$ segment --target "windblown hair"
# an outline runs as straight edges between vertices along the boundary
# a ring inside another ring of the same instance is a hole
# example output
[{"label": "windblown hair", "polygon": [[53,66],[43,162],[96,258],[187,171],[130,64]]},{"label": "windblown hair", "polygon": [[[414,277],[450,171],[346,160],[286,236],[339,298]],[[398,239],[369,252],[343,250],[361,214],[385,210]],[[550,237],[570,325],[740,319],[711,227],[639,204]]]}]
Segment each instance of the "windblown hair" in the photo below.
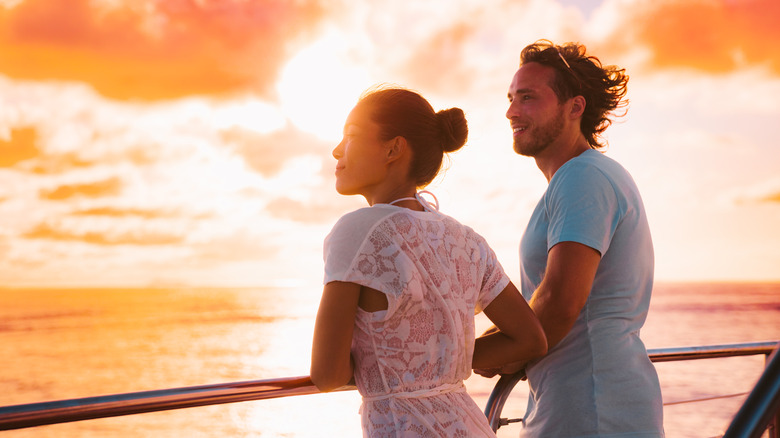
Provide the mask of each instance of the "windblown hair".
[{"label": "windblown hair", "polygon": [[581,122],[581,130],[592,149],[601,149],[607,145],[601,141],[601,134],[610,126],[613,120],[609,117],[622,117],[628,109],[617,115],[614,111],[619,108],[627,108],[628,100],[624,98],[627,91],[627,83],[629,78],[624,69],[613,65],[603,66],[598,58],[586,55],[586,47],[578,43],[566,43],[559,46],[547,40],[540,40],[522,49],[520,65],[533,62],[553,68],[555,72],[554,81],[550,84],[560,103],[580,94],[585,98],[586,105]]},{"label": "windblown hair", "polygon": [[366,91],[361,97],[356,106],[366,109],[372,121],[379,125],[381,140],[389,140],[399,136],[404,137],[412,149],[412,159],[408,175],[415,181],[418,188],[425,187],[434,179],[441,169],[444,153],[455,152],[465,145],[468,135],[468,127],[464,112],[459,108],[451,108],[435,112],[429,102],[418,93],[404,88],[381,86]]}]

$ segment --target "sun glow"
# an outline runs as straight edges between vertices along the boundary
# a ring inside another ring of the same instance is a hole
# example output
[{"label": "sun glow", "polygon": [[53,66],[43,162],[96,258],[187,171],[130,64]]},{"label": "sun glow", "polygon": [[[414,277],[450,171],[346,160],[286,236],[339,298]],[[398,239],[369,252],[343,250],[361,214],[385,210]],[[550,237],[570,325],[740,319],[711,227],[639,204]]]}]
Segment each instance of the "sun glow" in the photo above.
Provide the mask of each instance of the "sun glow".
[{"label": "sun glow", "polygon": [[328,141],[336,141],[340,138],[343,124],[349,112],[356,102],[360,93],[371,85],[367,72],[351,59],[346,51],[349,46],[344,36],[332,32],[327,34],[310,46],[302,50],[284,67],[277,89],[280,95],[282,109],[296,127]]},{"label": "sun glow", "polygon": [[[605,63],[625,67],[630,77],[630,112],[606,131],[610,155],[627,168],[639,186],[652,225],[658,280],[777,280],[780,263],[780,181],[777,174],[780,152],[770,127],[777,123],[780,85],[780,33],[775,23],[780,7],[776,0],[744,2],[686,0],[654,2],[635,0],[484,2],[473,0],[419,4],[384,0],[369,2],[202,0],[186,2],[111,0],[0,0],[0,256],[0,276],[6,285],[110,285],[166,283],[199,285],[280,284],[291,279],[320,284],[321,242],[339,215],[365,205],[359,197],[341,197],[333,190],[333,148],[338,144],[346,117],[364,90],[381,83],[398,84],[421,92],[435,108],[462,107],[469,123],[469,145],[449,158],[446,170],[430,186],[446,212],[484,235],[509,273],[517,273],[517,246],[523,227],[547,184],[532,159],[513,156],[504,96],[522,46],[539,38],[582,42]],[[669,40],[693,43],[668,50]]]},{"label": "sun glow", "polygon": [[280,129],[284,126],[284,117],[278,109],[266,103],[255,100],[244,99],[239,101],[232,101],[215,107],[211,118],[212,122],[217,128],[226,129],[237,127],[264,134],[270,133]]}]

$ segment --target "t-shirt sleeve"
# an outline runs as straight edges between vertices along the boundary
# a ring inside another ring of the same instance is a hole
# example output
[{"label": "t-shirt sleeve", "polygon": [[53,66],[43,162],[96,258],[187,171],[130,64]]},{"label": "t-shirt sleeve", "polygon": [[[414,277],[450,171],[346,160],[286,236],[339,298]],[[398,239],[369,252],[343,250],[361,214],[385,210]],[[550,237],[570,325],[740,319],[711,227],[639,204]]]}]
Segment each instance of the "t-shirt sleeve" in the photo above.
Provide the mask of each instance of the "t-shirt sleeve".
[{"label": "t-shirt sleeve", "polygon": [[482,244],[480,249],[481,257],[484,262],[484,274],[482,280],[480,293],[475,308],[475,313],[481,313],[506,287],[510,281],[495,253],[483,239]]},{"label": "t-shirt sleeve", "polygon": [[334,281],[352,282],[387,293],[396,290],[400,271],[410,271],[399,265],[409,261],[404,257],[396,254],[399,249],[394,237],[396,233],[385,219],[389,216],[388,209],[364,208],[347,214],[337,222],[325,240],[323,248],[324,266],[324,284]]},{"label": "t-shirt sleeve", "polygon": [[347,281],[349,272],[364,242],[375,223],[370,210],[362,209],[347,214],[340,218],[326,238],[323,245],[324,271],[324,284],[334,281]]},{"label": "t-shirt sleeve", "polygon": [[609,179],[596,167],[586,164],[561,168],[555,176],[548,191],[549,197],[545,200],[549,221],[547,240],[548,244],[548,251],[556,244],[566,241],[577,242],[595,249],[603,255],[607,250],[621,217],[620,204],[615,190]]}]

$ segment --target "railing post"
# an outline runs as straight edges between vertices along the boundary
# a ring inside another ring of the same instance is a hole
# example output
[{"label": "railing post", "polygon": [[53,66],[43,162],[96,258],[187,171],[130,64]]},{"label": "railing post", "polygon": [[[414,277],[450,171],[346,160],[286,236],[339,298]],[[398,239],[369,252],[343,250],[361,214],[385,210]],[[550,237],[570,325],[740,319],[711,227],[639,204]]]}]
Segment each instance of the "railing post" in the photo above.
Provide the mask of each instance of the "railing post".
[{"label": "railing post", "polygon": [[[774,413],[773,419],[772,417],[768,423],[767,430],[770,438],[780,438],[780,408]],[[765,354],[765,369],[769,364],[770,358],[773,357],[771,353]]]},{"label": "railing post", "polygon": [[520,380],[525,380],[525,373],[524,370],[515,374],[509,375],[502,375],[499,379],[491,393],[486,404],[486,407],[484,412],[493,431],[496,432],[503,424],[500,414],[503,409],[504,405],[512,390]]},{"label": "railing post", "polygon": [[777,438],[777,420],[780,409],[780,355],[776,346],[768,356],[764,371],[743,404],[735,415],[722,438],[759,438],[769,429],[770,437]]}]

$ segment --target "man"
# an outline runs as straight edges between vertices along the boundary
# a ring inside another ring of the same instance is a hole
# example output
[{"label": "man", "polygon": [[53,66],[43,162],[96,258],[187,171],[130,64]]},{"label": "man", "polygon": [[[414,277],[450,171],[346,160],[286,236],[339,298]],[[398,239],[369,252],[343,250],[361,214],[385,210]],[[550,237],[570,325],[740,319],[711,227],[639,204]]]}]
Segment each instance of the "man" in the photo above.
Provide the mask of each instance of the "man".
[{"label": "man", "polygon": [[[613,66],[603,67],[597,58],[585,55],[585,47],[577,44],[555,45],[543,39],[522,50],[520,67],[511,83],[508,95],[510,103],[506,116],[511,122],[515,152],[533,158],[550,184],[533,213],[520,243],[521,290],[540,320],[548,339],[548,354],[539,360],[499,371],[506,374],[525,367],[530,389],[529,404],[521,437],[663,437],[662,403],[658,376],[638,335],[647,315],[653,281],[654,262],[653,247],[644,207],[635,183],[623,167],[597,150],[603,146],[598,137],[612,122],[607,116],[625,104],[627,76],[624,70]],[[478,370],[486,376],[499,370]]]}]

